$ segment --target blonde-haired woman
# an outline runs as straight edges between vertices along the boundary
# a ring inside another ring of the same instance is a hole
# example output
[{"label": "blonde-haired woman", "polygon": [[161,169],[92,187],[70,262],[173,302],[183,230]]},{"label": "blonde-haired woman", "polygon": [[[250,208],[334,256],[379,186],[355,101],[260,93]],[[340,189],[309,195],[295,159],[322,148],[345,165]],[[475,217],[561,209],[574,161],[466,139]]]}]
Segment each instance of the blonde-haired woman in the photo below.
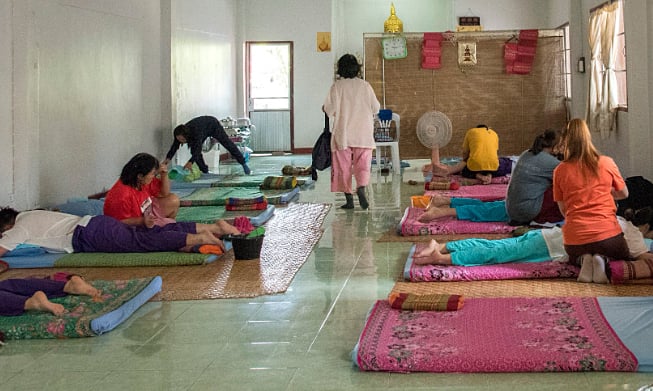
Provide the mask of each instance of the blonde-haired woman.
[{"label": "blonde-haired woman", "polygon": [[579,281],[586,282],[607,282],[604,257],[626,260],[630,259],[628,246],[616,217],[616,200],[628,198],[628,190],[616,164],[611,158],[600,154],[593,144],[588,126],[583,119],[572,119],[563,132],[564,160],[554,171],[553,180],[553,196],[566,220],[562,228],[564,245],[571,262],[581,266]]}]

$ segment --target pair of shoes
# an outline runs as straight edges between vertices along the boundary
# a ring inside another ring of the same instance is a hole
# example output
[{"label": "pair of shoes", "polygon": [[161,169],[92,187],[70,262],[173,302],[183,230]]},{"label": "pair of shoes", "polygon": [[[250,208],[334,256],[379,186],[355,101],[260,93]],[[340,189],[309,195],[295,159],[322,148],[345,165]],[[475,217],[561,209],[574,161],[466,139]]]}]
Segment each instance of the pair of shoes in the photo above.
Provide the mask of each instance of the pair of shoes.
[{"label": "pair of shoes", "polygon": [[246,163],[242,165],[244,172],[246,175],[250,175],[251,173],[251,171],[247,164]]},{"label": "pair of shoes", "polygon": [[593,281],[593,265],[594,263],[592,254],[583,254],[580,259],[581,268],[577,280],[579,282],[583,282],[588,283]]},{"label": "pair of shoes", "polygon": [[609,281],[607,277],[606,270],[606,260],[602,255],[595,254],[592,258],[593,267],[592,280],[595,283],[607,284]]}]

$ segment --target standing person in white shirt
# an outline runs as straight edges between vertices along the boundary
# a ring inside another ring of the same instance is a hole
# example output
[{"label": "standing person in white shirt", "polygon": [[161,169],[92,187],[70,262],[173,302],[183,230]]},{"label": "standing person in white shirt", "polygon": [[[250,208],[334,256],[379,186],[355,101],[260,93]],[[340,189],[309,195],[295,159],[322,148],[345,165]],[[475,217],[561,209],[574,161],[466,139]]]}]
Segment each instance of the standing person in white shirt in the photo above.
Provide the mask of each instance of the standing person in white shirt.
[{"label": "standing person in white shirt", "polygon": [[340,206],[345,209],[353,209],[352,174],[356,181],[356,192],[362,209],[367,209],[369,205],[365,193],[365,187],[370,183],[372,152],[376,145],[374,138],[374,115],[379,112],[380,104],[370,84],[359,77],[361,66],[355,56],[346,53],[338,61],[338,68],[337,73],[339,77],[331,87],[322,109],[331,118],[332,128],[331,148],[332,154],[331,192],[345,192],[346,204]]}]

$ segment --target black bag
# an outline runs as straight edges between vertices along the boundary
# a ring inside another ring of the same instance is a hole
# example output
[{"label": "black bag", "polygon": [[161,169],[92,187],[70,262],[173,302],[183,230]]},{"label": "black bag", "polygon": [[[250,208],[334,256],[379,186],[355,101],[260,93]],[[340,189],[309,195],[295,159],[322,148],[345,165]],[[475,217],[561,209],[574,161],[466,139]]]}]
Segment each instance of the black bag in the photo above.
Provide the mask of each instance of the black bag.
[{"label": "black bag", "polygon": [[329,126],[329,118],[325,112],[325,126],[323,131],[316,141],[312,151],[312,179],[317,181],[317,170],[323,170],[331,166],[331,150],[330,146],[331,140],[331,134]]},{"label": "black bag", "polygon": [[626,209],[631,209],[634,211],[646,207],[653,207],[653,183],[641,176],[633,176],[625,179],[625,182],[629,192],[629,197],[623,200],[617,201],[618,207],[617,214],[624,217]]}]

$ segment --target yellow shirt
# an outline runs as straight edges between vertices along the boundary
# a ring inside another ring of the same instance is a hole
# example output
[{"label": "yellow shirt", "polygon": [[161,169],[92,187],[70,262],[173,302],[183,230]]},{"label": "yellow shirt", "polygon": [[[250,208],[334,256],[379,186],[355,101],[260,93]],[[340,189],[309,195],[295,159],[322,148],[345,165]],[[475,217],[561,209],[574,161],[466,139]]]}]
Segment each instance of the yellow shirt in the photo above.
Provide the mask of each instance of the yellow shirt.
[{"label": "yellow shirt", "polygon": [[496,171],[499,166],[498,150],[499,144],[498,136],[494,130],[482,127],[483,128],[473,128],[468,130],[465,136],[463,144],[463,151],[468,152],[467,167],[470,171]]}]

